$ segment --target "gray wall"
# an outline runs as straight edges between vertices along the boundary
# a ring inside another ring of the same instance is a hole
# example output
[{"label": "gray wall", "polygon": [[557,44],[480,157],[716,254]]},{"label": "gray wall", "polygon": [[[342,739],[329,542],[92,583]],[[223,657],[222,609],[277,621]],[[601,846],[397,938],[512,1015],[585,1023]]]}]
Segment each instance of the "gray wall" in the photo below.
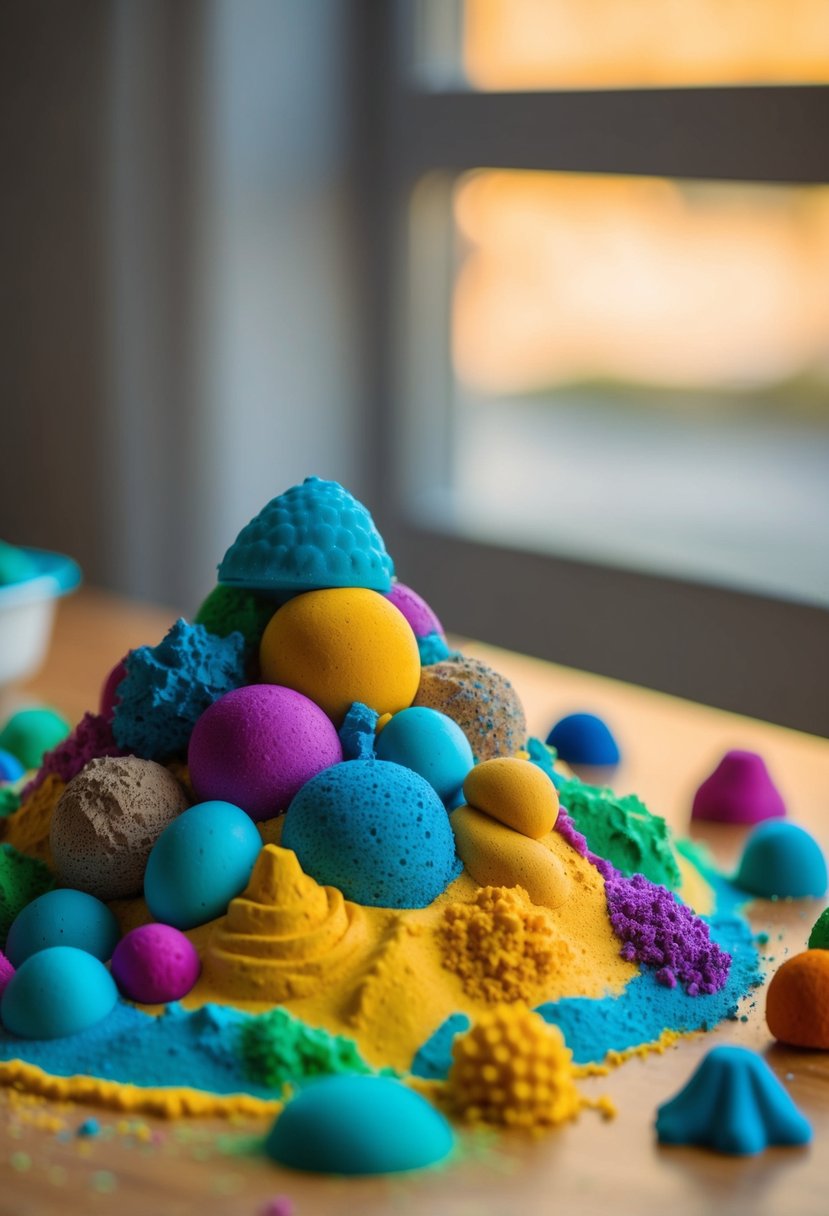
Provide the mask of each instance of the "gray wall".
[{"label": "gray wall", "polygon": [[143,597],[191,608],[212,584],[216,564],[242,524],[273,495],[310,472],[337,477],[360,491],[357,337],[350,190],[352,131],[347,51],[347,7],[332,0],[176,0],[73,0],[72,5],[12,0],[0,16],[0,98],[2,329],[0,535],[15,542],[57,548],[78,557],[89,580]]}]

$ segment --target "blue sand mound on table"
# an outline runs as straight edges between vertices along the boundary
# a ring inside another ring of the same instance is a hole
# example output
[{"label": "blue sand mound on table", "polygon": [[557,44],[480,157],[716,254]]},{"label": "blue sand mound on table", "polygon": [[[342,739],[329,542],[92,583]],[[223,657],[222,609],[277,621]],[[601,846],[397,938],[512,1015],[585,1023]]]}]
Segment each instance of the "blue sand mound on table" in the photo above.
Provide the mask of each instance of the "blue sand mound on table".
[{"label": "blue sand mound on table", "polygon": [[812,1128],[762,1057],[746,1048],[724,1045],[712,1049],[704,1058],[686,1085],[673,1099],[659,1107],[656,1120],[657,1135],[660,1143],[703,1146],[730,1155],[756,1154],[772,1146],[796,1146],[808,1143],[812,1137]]},{"label": "blue sand mound on table", "polygon": [[551,728],[546,741],[549,746],[555,748],[560,758],[567,763],[586,766],[609,767],[618,765],[620,761],[620,751],[617,743],[607,724],[599,716],[589,713],[574,713],[561,719]]}]

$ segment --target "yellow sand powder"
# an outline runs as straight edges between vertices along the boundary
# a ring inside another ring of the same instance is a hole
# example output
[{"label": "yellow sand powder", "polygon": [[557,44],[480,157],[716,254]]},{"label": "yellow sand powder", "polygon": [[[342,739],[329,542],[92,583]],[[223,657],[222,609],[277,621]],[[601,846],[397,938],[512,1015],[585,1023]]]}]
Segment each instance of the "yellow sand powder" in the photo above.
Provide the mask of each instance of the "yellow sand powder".
[{"label": "yellow sand powder", "polygon": [[447,905],[438,933],[443,953],[443,965],[458,975],[468,996],[488,1002],[521,1001],[532,1003],[540,994],[544,983],[552,973],[564,967],[572,957],[572,951],[566,942],[555,936],[551,913],[532,904],[526,892],[520,887],[485,887],[479,891],[473,903],[455,903]]},{"label": "yellow sand powder", "polygon": [[[441,932],[447,907],[457,904],[469,905],[474,918],[480,886],[465,872],[427,909],[398,910],[361,906],[363,927],[355,949],[343,961],[335,982],[284,1001],[284,1007],[311,1025],[353,1038],[367,1063],[406,1070],[417,1050],[452,1013],[463,1012],[474,1022],[492,1008],[491,998],[467,992],[463,978],[445,966],[445,947]],[[608,920],[603,878],[554,831],[537,844],[550,851],[566,871],[574,895],[555,911],[531,906],[531,915],[541,915],[549,926],[550,937],[570,951],[560,966],[550,967],[538,988],[523,1005],[570,996],[598,998],[619,993],[638,972],[637,966],[620,958],[620,944]],[[252,1000],[248,974],[237,986],[232,977],[244,975],[231,966],[218,978],[208,964],[194,989],[181,1003],[192,1009],[209,1002],[228,1003],[257,1013],[269,1007],[268,999]],[[221,922],[214,922],[187,933],[205,959],[209,942]]]},{"label": "yellow sand powder", "polygon": [[536,1013],[514,1006],[502,1005],[487,1013],[467,1032],[456,1037],[453,1046],[453,1061],[444,1090],[444,1100],[449,1109],[467,1122],[515,1128],[537,1132],[575,1118],[583,1107],[590,1104],[578,1091],[570,1052],[558,1027],[549,1025]]},{"label": "yellow sand powder", "polygon": [[15,1060],[0,1064],[0,1085],[23,1089],[49,1099],[83,1102],[112,1109],[172,1118],[191,1116],[218,1116],[231,1118],[238,1115],[273,1116],[281,1110],[283,1104],[253,1097],[245,1094],[218,1095],[187,1088],[151,1089],[80,1075],[68,1077],[51,1076],[36,1066]]},{"label": "yellow sand powder", "polygon": [[65,783],[55,774],[50,774],[7,821],[5,841],[19,850],[52,866],[52,859],[49,836],[53,811],[65,787]]}]

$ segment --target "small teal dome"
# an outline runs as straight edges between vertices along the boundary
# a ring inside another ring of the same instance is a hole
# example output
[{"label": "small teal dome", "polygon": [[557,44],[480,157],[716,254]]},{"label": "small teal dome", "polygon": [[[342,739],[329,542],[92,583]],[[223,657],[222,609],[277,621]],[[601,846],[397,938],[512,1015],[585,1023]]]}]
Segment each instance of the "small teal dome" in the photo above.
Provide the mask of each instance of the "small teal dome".
[{"label": "small teal dome", "polygon": [[766,898],[820,898],[825,894],[827,887],[827,866],[822,850],[814,838],[805,829],[787,821],[767,820],[756,827],[747,840],[734,881],[741,888],[755,895]]},{"label": "small teal dome", "polygon": [[331,587],[363,587],[385,594],[390,590],[394,567],[368,510],[337,482],[311,477],[270,501],[241,531],[219,566],[219,583],[261,592],[298,592]]},{"label": "small teal dome", "polygon": [[78,1033],[99,1022],[110,1013],[117,1003],[118,995],[114,981],[103,963],[87,952],[70,946],[55,946],[37,952],[25,960],[9,981],[0,1003],[0,1017],[5,1028],[14,1035],[29,1039],[55,1039]]},{"label": "small teal dome", "polygon": [[454,1135],[448,1121],[421,1096],[394,1079],[372,1076],[330,1076],[308,1085],[288,1103],[267,1136],[266,1151],[277,1163],[294,1169],[325,1174],[354,1175],[378,1175],[425,1168],[446,1158],[454,1147]]}]

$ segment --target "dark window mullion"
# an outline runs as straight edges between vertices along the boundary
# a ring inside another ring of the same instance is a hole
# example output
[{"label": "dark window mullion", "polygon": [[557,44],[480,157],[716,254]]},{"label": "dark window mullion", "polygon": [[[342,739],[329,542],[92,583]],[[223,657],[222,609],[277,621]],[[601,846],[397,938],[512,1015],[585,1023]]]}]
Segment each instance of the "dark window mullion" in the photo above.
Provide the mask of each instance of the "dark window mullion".
[{"label": "dark window mullion", "polygon": [[432,168],[461,171],[477,167],[607,173],[774,182],[829,182],[829,86],[794,86],[505,93],[398,91],[391,103],[390,151],[397,172],[411,179]]}]

